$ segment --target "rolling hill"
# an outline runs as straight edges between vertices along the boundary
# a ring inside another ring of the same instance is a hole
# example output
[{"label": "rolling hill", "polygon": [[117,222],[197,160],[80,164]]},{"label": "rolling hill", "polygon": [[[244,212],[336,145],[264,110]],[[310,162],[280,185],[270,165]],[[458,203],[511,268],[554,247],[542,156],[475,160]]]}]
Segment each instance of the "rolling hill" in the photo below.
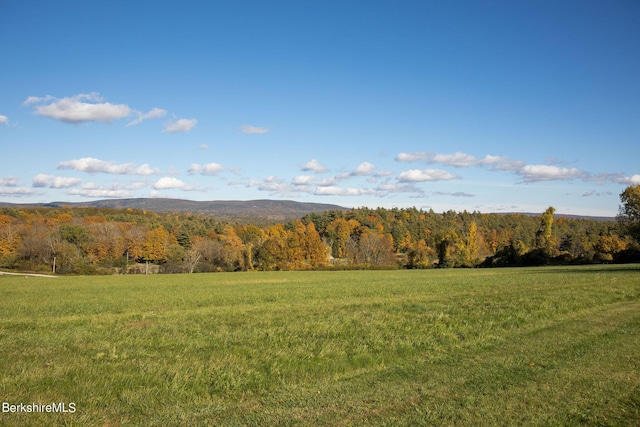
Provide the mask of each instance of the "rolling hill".
[{"label": "rolling hill", "polygon": [[301,217],[310,213],[332,210],[348,210],[340,205],[313,203],[306,203],[287,200],[269,200],[265,199],[244,201],[233,200],[221,201],[195,201],[180,199],[158,198],[132,198],[130,199],[109,199],[85,202],[57,202],[45,203],[17,204],[0,202],[0,207],[49,207],[53,208],[72,207],[87,207],[125,209],[142,209],[157,212],[188,212],[214,215],[219,217],[238,218],[259,218],[271,220],[281,220]]}]

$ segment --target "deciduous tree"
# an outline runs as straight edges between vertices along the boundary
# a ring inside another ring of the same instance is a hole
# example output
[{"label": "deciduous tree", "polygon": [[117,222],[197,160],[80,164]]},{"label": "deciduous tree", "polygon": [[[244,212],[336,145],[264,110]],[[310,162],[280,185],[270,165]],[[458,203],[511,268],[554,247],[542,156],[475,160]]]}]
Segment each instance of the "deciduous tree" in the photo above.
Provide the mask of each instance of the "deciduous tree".
[{"label": "deciduous tree", "polygon": [[546,255],[551,256],[556,253],[557,242],[553,233],[554,216],[555,208],[550,207],[543,213],[542,217],[540,227],[537,233],[537,247],[544,250]]},{"label": "deciduous tree", "polygon": [[627,234],[639,243],[640,243],[640,184],[627,187],[620,195],[621,204],[619,208],[618,220]]}]

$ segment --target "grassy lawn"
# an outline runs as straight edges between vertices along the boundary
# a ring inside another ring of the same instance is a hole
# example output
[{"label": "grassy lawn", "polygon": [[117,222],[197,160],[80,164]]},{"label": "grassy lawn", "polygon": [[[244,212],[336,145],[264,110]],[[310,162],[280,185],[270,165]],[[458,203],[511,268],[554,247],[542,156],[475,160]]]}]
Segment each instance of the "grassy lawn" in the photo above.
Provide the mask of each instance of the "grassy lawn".
[{"label": "grassy lawn", "polygon": [[640,425],[640,265],[505,269],[240,273],[182,275],[31,278],[0,275],[0,402],[30,404],[75,403],[75,413],[0,413],[0,425],[19,426],[73,425],[106,426],[129,425],[389,425]]}]

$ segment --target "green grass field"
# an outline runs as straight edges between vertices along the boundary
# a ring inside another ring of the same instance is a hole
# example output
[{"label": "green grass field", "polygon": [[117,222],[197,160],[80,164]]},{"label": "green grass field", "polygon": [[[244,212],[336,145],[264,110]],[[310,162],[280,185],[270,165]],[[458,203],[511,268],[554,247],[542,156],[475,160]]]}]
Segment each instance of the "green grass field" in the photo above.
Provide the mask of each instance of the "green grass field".
[{"label": "green grass field", "polygon": [[75,403],[75,413],[0,412],[0,425],[18,426],[219,425],[463,425],[640,425],[640,265],[505,269],[240,273],[181,275],[75,277],[43,278],[0,275],[0,400],[5,405]]}]

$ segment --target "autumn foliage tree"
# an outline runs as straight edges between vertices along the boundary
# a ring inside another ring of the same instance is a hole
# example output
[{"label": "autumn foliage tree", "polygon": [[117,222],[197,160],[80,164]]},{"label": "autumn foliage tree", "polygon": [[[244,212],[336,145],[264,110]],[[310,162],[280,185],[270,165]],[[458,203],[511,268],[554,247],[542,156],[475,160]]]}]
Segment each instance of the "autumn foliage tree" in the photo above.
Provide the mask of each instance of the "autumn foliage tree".
[{"label": "autumn foliage tree", "polygon": [[145,261],[157,262],[161,263],[166,261],[169,253],[170,246],[177,243],[175,236],[170,235],[162,225],[146,232],[142,256]]},{"label": "autumn foliage tree", "polygon": [[11,267],[17,259],[17,250],[20,245],[21,231],[21,226],[16,223],[15,219],[6,215],[0,215],[0,267]]},{"label": "autumn foliage tree", "polygon": [[0,267],[27,270],[53,271],[73,274],[140,272],[144,267],[135,264],[148,262],[158,264],[153,270],[160,272],[197,272],[251,270],[292,270],[330,268],[404,267],[408,268],[457,267],[516,265],[534,265],[565,262],[616,262],[622,259],[631,260],[635,250],[628,237],[633,234],[638,240],[638,186],[627,188],[621,197],[620,223],[560,217],[556,219],[552,207],[539,216],[516,214],[488,214],[450,211],[439,213],[412,208],[364,208],[316,213],[285,222],[227,223],[208,215],[172,213],[166,214],[130,209],[76,208],[0,208]]},{"label": "autumn foliage tree", "polygon": [[618,220],[626,233],[638,243],[640,243],[640,184],[627,187],[620,195],[621,204],[619,208]]},{"label": "autumn foliage tree", "polygon": [[557,241],[554,235],[554,218],[555,208],[550,207],[543,213],[542,217],[540,227],[536,235],[537,239],[537,247],[543,250],[547,256],[553,256],[556,252]]}]

